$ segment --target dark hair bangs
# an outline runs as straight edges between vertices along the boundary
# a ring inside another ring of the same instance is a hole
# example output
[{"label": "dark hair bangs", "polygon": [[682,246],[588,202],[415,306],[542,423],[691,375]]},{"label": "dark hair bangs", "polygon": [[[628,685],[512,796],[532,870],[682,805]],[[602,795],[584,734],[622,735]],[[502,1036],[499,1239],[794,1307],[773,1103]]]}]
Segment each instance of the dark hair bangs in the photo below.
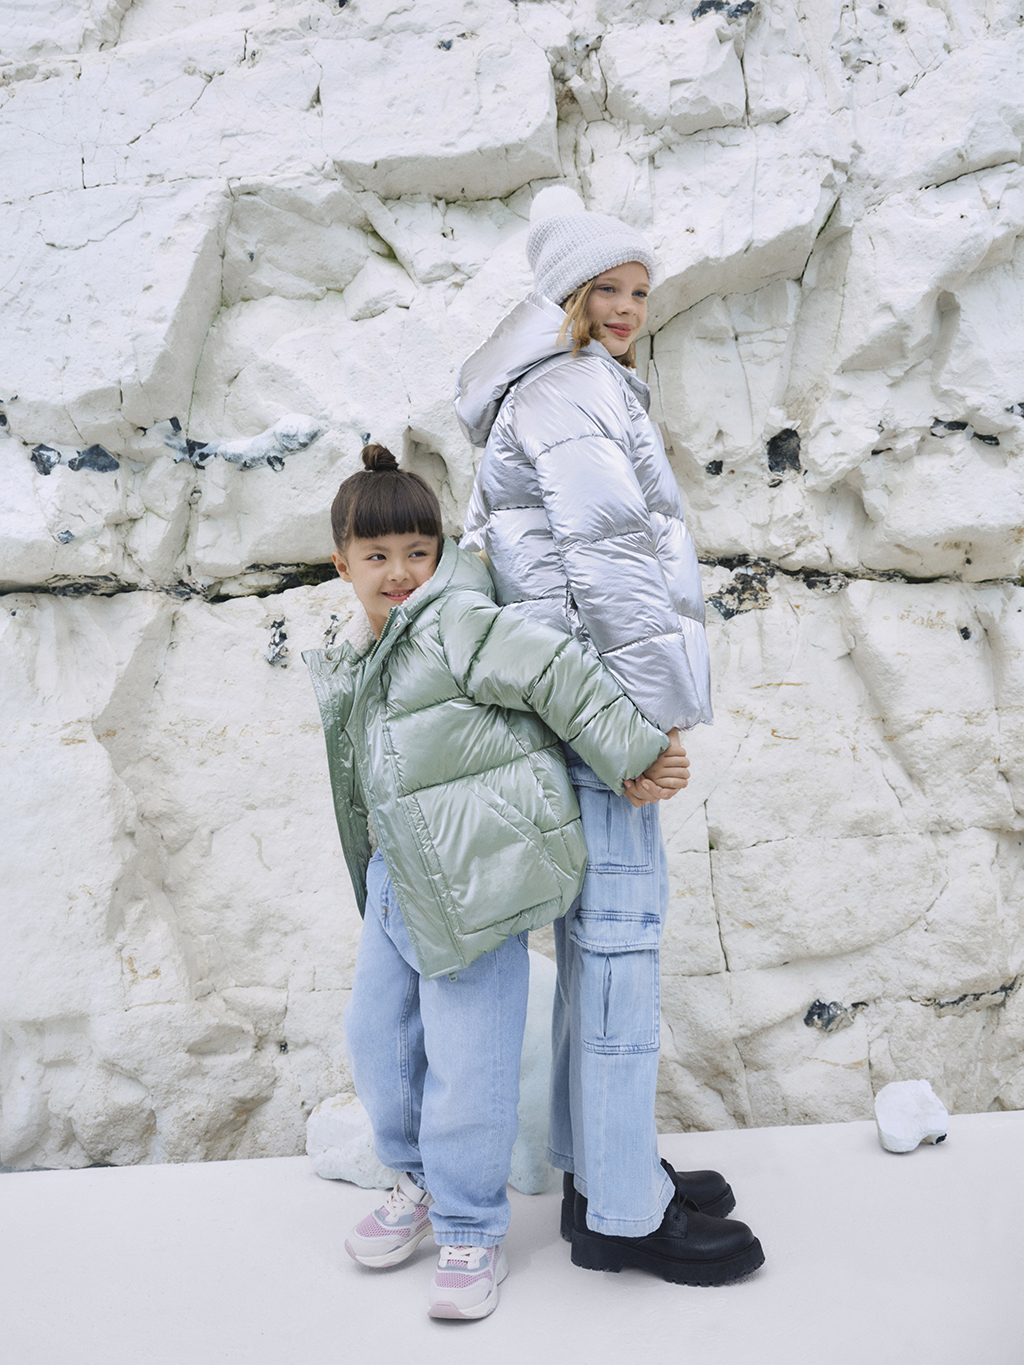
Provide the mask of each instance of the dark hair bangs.
[{"label": "dark hair bangs", "polygon": [[439,557],[443,546],[443,532],[440,506],[436,495],[419,475],[399,468],[393,456],[384,447],[366,446],[363,456],[367,469],[353,475],[342,483],[332,505],[331,514],[333,539],[341,551],[351,539],[376,540],[386,536],[415,534],[437,539]]},{"label": "dark hair bangs", "polygon": [[434,494],[417,475],[408,472],[382,473],[356,475],[365,484],[353,501],[349,520],[347,540],[353,538],[372,540],[388,535],[416,534],[438,538],[442,537],[440,509]]}]

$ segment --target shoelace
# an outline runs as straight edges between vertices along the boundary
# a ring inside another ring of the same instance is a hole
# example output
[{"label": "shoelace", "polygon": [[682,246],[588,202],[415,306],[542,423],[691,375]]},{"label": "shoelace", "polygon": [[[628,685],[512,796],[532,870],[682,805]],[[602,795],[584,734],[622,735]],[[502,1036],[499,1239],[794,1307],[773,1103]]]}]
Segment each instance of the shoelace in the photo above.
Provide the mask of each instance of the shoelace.
[{"label": "shoelace", "polygon": [[399,1214],[403,1210],[405,1205],[412,1205],[413,1201],[396,1185],[382,1207],[384,1214],[388,1217]]},{"label": "shoelace", "polygon": [[446,1262],[450,1262],[454,1259],[465,1261],[467,1265],[473,1253],[480,1250],[480,1248],[465,1246],[446,1246],[444,1249]]}]

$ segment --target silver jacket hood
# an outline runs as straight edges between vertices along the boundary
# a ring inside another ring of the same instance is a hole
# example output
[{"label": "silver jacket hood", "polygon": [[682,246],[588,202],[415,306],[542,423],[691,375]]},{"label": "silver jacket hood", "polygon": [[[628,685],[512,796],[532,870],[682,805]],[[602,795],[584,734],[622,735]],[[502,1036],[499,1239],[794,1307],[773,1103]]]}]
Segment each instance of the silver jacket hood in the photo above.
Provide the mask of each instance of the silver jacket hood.
[{"label": "silver jacket hood", "polygon": [[648,387],[594,342],[573,359],[571,341],[557,342],[564,311],[542,296],[533,293],[511,311],[461,368],[456,395],[456,415],[472,444],[487,444],[469,505],[461,547],[487,553],[498,601],[574,636],[596,652],[638,709],[662,730],[711,721],[710,683],[702,591],[696,554],[685,523],[681,498],[658,431],[648,416]]}]

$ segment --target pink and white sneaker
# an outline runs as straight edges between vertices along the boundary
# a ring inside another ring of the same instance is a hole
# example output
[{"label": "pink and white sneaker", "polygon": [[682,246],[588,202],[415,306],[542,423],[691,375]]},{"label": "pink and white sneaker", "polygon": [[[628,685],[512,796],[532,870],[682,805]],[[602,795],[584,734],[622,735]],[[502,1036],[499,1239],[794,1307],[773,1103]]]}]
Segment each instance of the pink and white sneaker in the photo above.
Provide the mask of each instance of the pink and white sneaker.
[{"label": "pink and white sneaker", "polygon": [[396,1265],[407,1259],[419,1244],[432,1230],[428,1212],[433,1200],[428,1192],[417,1187],[408,1174],[403,1173],[386,1201],[355,1226],[345,1243],[345,1248],[353,1259],[368,1267],[381,1268]]},{"label": "pink and white sneaker", "polygon": [[442,1245],[429,1296],[429,1316],[436,1318],[473,1319],[485,1317],[494,1311],[498,1301],[498,1286],[508,1274],[507,1260],[500,1244],[490,1247]]}]

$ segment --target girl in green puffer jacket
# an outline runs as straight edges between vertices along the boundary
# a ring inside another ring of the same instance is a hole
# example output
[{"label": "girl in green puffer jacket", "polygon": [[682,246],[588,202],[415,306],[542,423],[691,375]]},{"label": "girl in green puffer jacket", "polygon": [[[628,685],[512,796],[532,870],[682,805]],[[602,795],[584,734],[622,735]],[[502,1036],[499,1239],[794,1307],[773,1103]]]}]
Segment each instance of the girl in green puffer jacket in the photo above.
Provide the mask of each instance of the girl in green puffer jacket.
[{"label": "girl in green puffer jacket", "polygon": [[388,1200],[353,1229],[345,1246],[365,1266],[391,1266],[407,1258],[431,1229],[442,1250],[429,1298],[431,1316],[481,1318],[493,1310],[506,1269],[501,1247],[510,1212],[505,1190],[517,1125],[518,1079],[528,991],[527,931],[563,916],[580,889],[587,860],[578,807],[559,739],[567,741],[613,790],[644,794],[632,780],[644,772],[685,786],[685,769],[660,756],[669,740],[644,719],[598,662],[569,637],[496,607],[484,562],[443,537],[438,501],[419,476],[403,471],[384,447],[363,450],[364,471],[343,482],[332,508],[336,569],[352,585],[365,613],[360,630],[336,648],[304,653],[321,709],[339,832],[364,921],[346,1026],[356,1090],[370,1115],[379,1160],[403,1173]]}]

